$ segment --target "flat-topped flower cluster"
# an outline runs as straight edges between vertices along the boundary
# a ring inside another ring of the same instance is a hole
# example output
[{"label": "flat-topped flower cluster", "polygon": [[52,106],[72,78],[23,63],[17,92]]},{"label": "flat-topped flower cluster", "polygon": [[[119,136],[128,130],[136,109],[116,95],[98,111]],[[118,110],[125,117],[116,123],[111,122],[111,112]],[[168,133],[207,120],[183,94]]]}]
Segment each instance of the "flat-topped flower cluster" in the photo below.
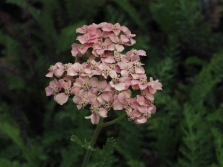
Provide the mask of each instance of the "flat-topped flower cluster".
[{"label": "flat-topped flower cluster", "polygon": [[45,90],[47,96],[53,95],[56,102],[62,105],[67,101],[69,97],[73,97],[73,102],[76,103],[78,110],[85,107],[90,109],[91,115],[84,118],[91,119],[92,124],[97,124],[100,117],[105,118],[110,110],[125,110],[129,120],[133,121],[138,124],[145,123],[150,116],[156,112],[156,108],[153,104],[155,94],[157,90],[162,90],[162,84],[157,80],[154,81],[151,76],[148,82],[143,65],[140,61],[140,56],[146,56],[146,52],[142,50],[137,50],[133,49],[125,53],[123,53],[125,46],[131,46],[137,42],[132,38],[136,35],[131,33],[127,27],[122,26],[118,23],[114,24],[104,22],[99,24],[84,25],[83,27],[77,29],[76,32],[82,34],[76,38],[81,44],[73,43],[71,52],[75,59],[75,63],[63,64],[60,62],[50,66],[49,73],[45,76],[57,78],[50,82],[48,87]]}]

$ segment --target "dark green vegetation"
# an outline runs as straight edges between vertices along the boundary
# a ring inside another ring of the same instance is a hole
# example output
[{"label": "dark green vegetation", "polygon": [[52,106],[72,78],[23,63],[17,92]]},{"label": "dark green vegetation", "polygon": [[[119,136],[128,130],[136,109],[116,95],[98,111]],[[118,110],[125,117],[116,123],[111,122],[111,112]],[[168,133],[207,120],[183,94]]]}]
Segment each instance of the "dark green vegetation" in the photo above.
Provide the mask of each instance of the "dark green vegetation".
[{"label": "dark green vegetation", "polygon": [[[72,135],[78,136],[80,143],[86,144],[90,139],[95,127],[84,116],[89,115],[89,111],[83,110],[78,111],[72,101],[60,106],[50,97],[46,97],[44,90],[50,80],[45,75],[50,65],[59,61],[63,63],[74,62],[70,52],[72,43],[76,41],[76,28],[86,24],[99,23],[104,21],[114,23],[118,22],[128,27],[132,33],[137,34],[135,49],[145,49],[148,56],[143,58],[147,74],[163,82],[163,91],[159,91],[156,95],[155,105],[157,106],[157,112],[146,124],[136,125],[126,119],[120,123],[103,129],[96,144],[96,150],[93,154],[89,167],[109,166],[124,167],[223,167],[223,52],[223,28],[222,9],[221,5],[199,3],[195,0],[158,0],[154,2],[147,0],[58,0],[1,0],[0,5],[0,117],[0,167],[80,167],[86,150],[70,140]],[[114,113],[110,113],[108,119],[115,118]]]}]

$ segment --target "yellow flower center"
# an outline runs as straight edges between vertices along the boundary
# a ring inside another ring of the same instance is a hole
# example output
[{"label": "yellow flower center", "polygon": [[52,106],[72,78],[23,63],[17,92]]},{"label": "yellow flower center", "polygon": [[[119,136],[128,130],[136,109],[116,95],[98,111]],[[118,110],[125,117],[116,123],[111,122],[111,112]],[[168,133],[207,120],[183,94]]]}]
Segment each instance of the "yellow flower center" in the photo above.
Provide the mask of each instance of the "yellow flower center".
[{"label": "yellow flower center", "polygon": [[69,87],[70,88],[65,88],[65,90],[64,90],[66,95],[68,95],[69,96],[71,92],[71,88]]}]

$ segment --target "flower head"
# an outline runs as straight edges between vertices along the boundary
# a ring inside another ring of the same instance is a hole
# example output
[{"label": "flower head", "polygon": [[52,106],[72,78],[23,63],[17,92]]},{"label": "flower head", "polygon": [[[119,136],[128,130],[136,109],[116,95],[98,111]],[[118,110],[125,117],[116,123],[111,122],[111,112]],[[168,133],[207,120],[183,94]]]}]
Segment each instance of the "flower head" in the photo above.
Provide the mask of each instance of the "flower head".
[{"label": "flower head", "polygon": [[62,105],[68,101],[69,97],[73,97],[73,102],[76,104],[78,109],[87,108],[90,110],[90,114],[84,118],[91,120],[92,124],[98,124],[100,118],[106,118],[111,109],[118,110],[125,110],[129,120],[139,124],[145,123],[156,111],[155,105],[153,104],[155,99],[154,96],[157,90],[162,90],[162,84],[157,80],[153,80],[152,76],[148,82],[147,80],[147,76],[140,60],[140,56],[146,56],[146,52],[143,50],[139,50],[133,49],[129,51],[125,51],[125,46],[131,46],[137,42],[133,39],[136,35],[131,33],[131,32],[128,28],[117,23],[115,24],[104,22],[99,24],[84,25],[76,30],[76,32],[81,34],[75,38],[80,42],[72,44],[71,55],[76,58],[74,63],[63,64],[59,62],[54,65],[50,66],[49,72],[46,75],[46,77],[54,77],[58,78],[51,81],[45,89],[47,96],[53,95],[56,102]]}]

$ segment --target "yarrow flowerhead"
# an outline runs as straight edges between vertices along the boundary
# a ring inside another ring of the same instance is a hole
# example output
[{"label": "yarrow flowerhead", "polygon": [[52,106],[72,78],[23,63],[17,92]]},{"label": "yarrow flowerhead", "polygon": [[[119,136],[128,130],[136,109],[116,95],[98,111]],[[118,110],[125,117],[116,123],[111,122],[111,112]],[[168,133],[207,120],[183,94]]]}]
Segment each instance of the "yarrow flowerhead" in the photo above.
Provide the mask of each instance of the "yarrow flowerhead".
[{"label": "yarrow flowerhead", "polygon": [[118,23],[114,24],[104,22],[99,24],[84,25],[83,27],[77,29],[76,32],[82,34],[76,38],[80,43],[73,43],[71,53],[75,59],[75,63],[64,64],[60,62],[50,66],[49,71],[46,75],[46,77],[54,77],[54,78],[45,89],[47,97],[53,95],[55,101],[61,105],[67,102],[68,98],[71,96],[78,109],[87,108],[90,110],[91,114],[85,117],[87,119],[91,119],[92,124],[98,124],[100,117],[104,118],[107,117],[108,112],[112,110],[124,110],[127,114],[128,120],[133,121],[137,124],[146,123],[149,117],[156,112],[156,108],[154,104],[154,95],[157,90],[162,90],[162,85],[158,80],[154,80],[151,76],[148,82],[143,66],[144,64],[140,62],[140,56],[146,56],[146,52],[143,50],[139,50],[133,49],[125,53],[123,52],[126,46],[131,46],[137,42],[133,39],[136,35],[131,33],[127,27],[122,26]]}]

